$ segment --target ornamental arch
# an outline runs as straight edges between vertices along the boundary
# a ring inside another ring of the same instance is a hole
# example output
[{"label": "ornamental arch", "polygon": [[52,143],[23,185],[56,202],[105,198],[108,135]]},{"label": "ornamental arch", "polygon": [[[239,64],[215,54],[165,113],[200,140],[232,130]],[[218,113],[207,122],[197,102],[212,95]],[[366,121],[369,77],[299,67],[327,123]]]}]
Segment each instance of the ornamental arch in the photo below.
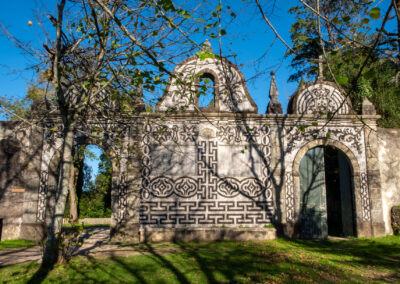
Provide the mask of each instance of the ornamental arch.
[{"label": "ornamental arch", "polygon": [[[36,222],[48,226],[51,220],[51,216],[54,210],[59,172],[59,163],[61,159],[62,145],[62,140],[58,132],[43,133],[44,134],[42,157],[41,156],[39,197],[37,201],[37,207]],[[122,223],[125,217],[126,211],[126,193],[127,189],[126,180],[128,170],[127,167],[127,157],[126,150],[127,144],[126,140],[127,134],[122,138],[123,142],[119,152],[111,156],[112,150],[108,137],[103,137],[100,139],[82,135],[82,132],[78,132],[75,138],[74,147],[79,145],[83,146],[94,145],[102,149],[103,153],[107,153],[107,157],[112,165],[111,201],[111,208],[112,212],[111,225],[115,227]]]},{"label": "ornamental arch", "polygon": [[[309,151],[318,147],[322,147],[324,148],[329,147],[337,151],[340,151],[347,159],[350,166],[350,176],[351,180],[350,193],[351,198],[352,214],[350,222],[355,222],[355,231],[349,235],[357,235],[358,230],[363,230],[363,214],[363,210],[368,210],[363,202],[370,202],[370,200],[366,201],[362,201],[364,197],[361,186],[361,179],[359,162],[354,154],[347,146],[340,142],[330,139],[318,139],[307,143],[297,152],[292,166],[293,172],[294,203],[295,219],[294,221],[298,227],[301,222],[301,202],[302,204],[301,195],[301,178],[300,169],[302,160]],[[324,180],[325,186],[329,181]],[[320,238],[322,237],[314,236],[314,238]],[[326,168],[323,170],[325,175]],[[340,171],[346,169],[338,169]],[[302,233],[296,232],[300,235]],[[326,190],[326,188],[322,190]]]}]

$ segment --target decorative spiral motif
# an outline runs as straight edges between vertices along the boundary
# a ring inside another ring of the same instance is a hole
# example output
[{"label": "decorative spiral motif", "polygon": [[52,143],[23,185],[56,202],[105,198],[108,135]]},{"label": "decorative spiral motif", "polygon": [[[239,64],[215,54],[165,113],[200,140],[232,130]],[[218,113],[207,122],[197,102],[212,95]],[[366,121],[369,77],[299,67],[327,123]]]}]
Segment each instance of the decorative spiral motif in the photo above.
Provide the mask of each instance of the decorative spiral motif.
[{"label": "decorative spiral motif", "polygon": [[171,195],[173,193],[174,185],[173,186],[174,181],[167,177],[161,176],[154,179],[150,182],[149,188],[152,194],[157,197],[167,197]]},{"label": "decorative spiral motif", "polygon": [[238,195],[240,191],[240,183],[237,179],[229,177],[227,178],[225,178],[219,181],[217,187],[217,192],[221,195],[225,197],[234,197]]},{"label": "decorative spiral motif", "polygon": [[181,197],[187,198],[192,196],[196,194],[197,190],[197,185],[196,181],[192,178],[186,177],[180,177],[182,178],[178,178],[175,182],[175,186],[174,190],[175,194]]},{"label": "decorative spiral motif", "polygon": [[252,198],[261,195],[263,191],[263,187],[260,181],[254,178],[245,178],[241,183],[241,187],[243,194],[247,196]]},{"label": "decorative spiral motif", "polygon": [[309,87],[301,93],[299,95],[297,101],[297,113],[302,114],[326,114],[329,112],[333,113],[333,112],[337,111],[337,114],[349,114],[351,109],[349,103],[345,97],[338,90],[331,86],[327,85],[323,85],[317,84]]}]

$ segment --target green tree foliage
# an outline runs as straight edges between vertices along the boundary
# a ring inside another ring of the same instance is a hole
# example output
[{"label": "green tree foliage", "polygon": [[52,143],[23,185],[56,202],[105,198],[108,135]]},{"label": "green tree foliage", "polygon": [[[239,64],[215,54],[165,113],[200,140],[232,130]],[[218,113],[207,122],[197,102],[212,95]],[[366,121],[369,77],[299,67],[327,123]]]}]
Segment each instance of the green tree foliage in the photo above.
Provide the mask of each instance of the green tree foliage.
[{"label": "green tree foliage", "polygon": [[[328,58],[333,74],[338,78],[350,78],[348,80],[341,82],[341,87],[343,87],[352,100],[354,110],[359,113],[361,112],[361,105],[364,98],[368,98],[375,106],[377,111],[382,117],[377,123],[382,127],[400,127],[400,84],[397,79],[398,69],[398,62],[394,59],[380,58],[376,55],[371,59],[371,63],[364,68],[360,77],[357,82],[354,88],[353,83],[358,74],[361,65],[365,62],[366,58],[365,50],[353,50],[345,52],[333,52],[329,54]],[[324,73],[326,78],[331,81],[334,80],[331,74],[326,68]]]},{"label": "green tree foliage", "polygon": [[38,80],[34,81],[28,83],[27,88],[27,92],[25,96],[21,99],[17,98],[10,98],[9,96],[5,95],[0,96],[0,114],[2,114],[6,120],[12,120],[29,119],[37,115],[38,111],[44,112],[47,110],[53,109],[54,107],[51,103],[51,97],[53,93],[50,86],[43,80],[43,75]]},{"label": "green tree foliage", "polygon": [[[368,25],[369,19],[367,17],[368,10],[371,1],[367,0],[321,0],[319,9],[318,10],[316,0],[307,0],[306,3],[310,6],[300,5],[292,7],[289,12],[294,15],[296,20],[292,25],[290,32],[293,45],[293,51],[289,50],[285,56],[293,56],[291,66],[297,71],[289,77],[289,81],[298,81],[305,76],[308,79],[312,78],[317,74],[318,68],[315,62],[319,55],[323,54],[321,43],[323,43],[325,50],[329,51],[339,49],[345,46],[350,47],[355,47],[360,46],[365,39],[365,33],[368,29]],[[320,28],[318,24],[317,10],[320,14]]]},{"label": "green tree foliage", "polygon": [[111,217],[111,194],[112,172],[112,165],[110,161],[104,153],[100,156],[99,171],[94,181],[91,181],[89,172],[86,171],[86,181],[82,192],[79,201],[79,218],[107,218]]},{"label": "green tree foliage", "polygon": [[[352,101],[355,113],[361,113],[361,105],[364,98],[368,98],[375,106],[382,119],[377,122],[383,127],[400,127],[400,101],[399,97],[400,91],[399,79],[400,69],[399,52],[400,48],[396,36],[399,32],[395,25],[387,25],[388,21],[395,20],[395,17],[390,17],[390,12],[396,12],[392,1],[389,2],[385,15],[381,15],[381,10],[370,1],[365,0],[355,1],[342,0],[332,1],[325,0],[313,1],[304,1],[306,5],[296,6],[290,9],[291,13],[295,15],[296,20],[290,31],[294,51],[288,51],[287,56],[293,56],[291,65],[296,71],[290,76],[289,81],[301,81],[306,76],[310,79],[314,78],[318,70],[315,60],[320,55],[326,55],[327,62],[324,69],[324,76],[327,80],[339,83]],[[378,23],[383,28],[372,31]],[[317,15],[318,9],[320,13],[319,24]],[[320,7],[316,6],[319,1]]]}]

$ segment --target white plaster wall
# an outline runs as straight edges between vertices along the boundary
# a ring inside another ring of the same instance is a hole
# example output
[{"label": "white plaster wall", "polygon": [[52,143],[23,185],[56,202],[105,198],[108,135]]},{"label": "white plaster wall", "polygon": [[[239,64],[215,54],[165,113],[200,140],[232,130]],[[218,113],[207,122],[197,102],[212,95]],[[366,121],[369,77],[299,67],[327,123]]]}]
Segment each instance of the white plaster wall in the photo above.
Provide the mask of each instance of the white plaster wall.
[{"label": "white plaster wall", "polygon": [[390,209],[396,205],[400,205],[400,129],[388,129],[378,128],[378,136],[379,150],[378,155],[380,166],[380,170],[382,194],[383,214],[384,214],[385,230],[387,234],[392,234]]}]

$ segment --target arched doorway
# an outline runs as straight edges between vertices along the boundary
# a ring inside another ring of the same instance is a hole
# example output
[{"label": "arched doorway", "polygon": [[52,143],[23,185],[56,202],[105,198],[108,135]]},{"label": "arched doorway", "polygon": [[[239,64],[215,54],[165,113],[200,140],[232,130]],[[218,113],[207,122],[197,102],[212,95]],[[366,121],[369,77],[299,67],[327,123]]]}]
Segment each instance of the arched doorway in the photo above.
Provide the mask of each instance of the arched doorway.
[{"label": "arched doorway", "polygon": [[299,165],[300,187],[300,213],[299,224],[300,234],[302,238],[313,239],[325,238],[329,235],[334,236],[355,236],[354,207],[354,185],[352,177],[352,169],[350,161],[343,152],[335,148],[328,146],[319,146],[308,150],[301,160]]},{"label": "arched doorway", "polygon": [[[64,213],[64,218],[71,219],[96,218],[111,218],[111,213],[112,167],[112,163],[107,154],[102,148],[94,144],[86,144],[75,145],[73,153],[74,166],[71,170],[70,185],[71,190],[69,194]],[[46,222],[49,223],[54,211],[58,180],[60,169],[61,149],[58,149],[51,159],[48,170],[46,213]]]},{"label": "arched doorway", "polygon": [[[111,218],[111,190],[112,168],[112,164],[105,151],[100,147],[93,144],[88,145],[79,145],[75,148],[74,163],[74,178],[75,202],[76,209],[79,219],[88,218]],[[74,204],[70,203],[70,208]],[[69,200],[71,203],[71,194]]]}]

